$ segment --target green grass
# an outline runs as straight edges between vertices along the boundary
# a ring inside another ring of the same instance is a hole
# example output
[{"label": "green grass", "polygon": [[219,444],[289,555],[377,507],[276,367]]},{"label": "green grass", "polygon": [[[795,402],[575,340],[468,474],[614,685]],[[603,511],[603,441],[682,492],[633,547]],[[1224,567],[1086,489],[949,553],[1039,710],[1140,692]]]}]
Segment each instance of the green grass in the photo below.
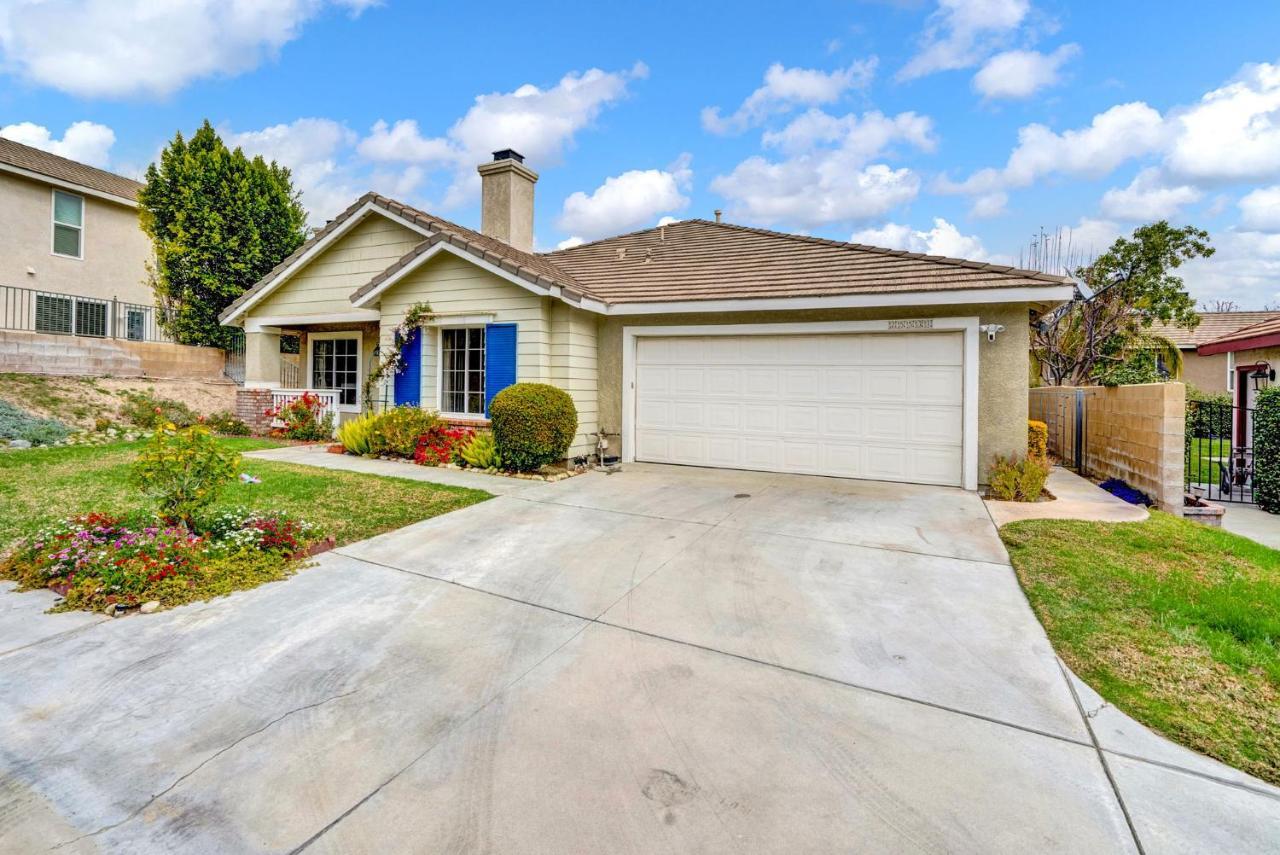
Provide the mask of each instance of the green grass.
[{"label": "green grass", "polygon": [[1147,522],[1126,524],[1038,520],[1010,524],[1000,529],[1015,569],[1031,603],[1059,654],[1080,677],[1120,710],[1180,743],[1276,784],[1280,784],[1280,553],[1247,539],[1155,511]]},{"label": "green grass", "polygon": [[[329,470],[244,457],[239,470],[259,477],[262,483],[247,485],[237,481],[227,488],[214,507],[244,507],[285,510],[315,523],[344,544],[470,505],[491,497],[482,491],[358,473]],[[0,453],[0,550],[52,520],[94,510],[117,514],[145,506],[145,501],[129,484],[129,467],[143,442],[97,447],[67,447]],[[223,438],[218,441],[241,452],[279,446],[274,441],[249,438]]]},{"label": "green grass", "polygon": [[1190,483],[1215,484],[1219,482],[1221,470],[1219,464],[1209,459],[1216,457],[1227,457],[1231,449],[1231,441],[1226,438],[1192,438],[1188,463],[1188,476]]}]

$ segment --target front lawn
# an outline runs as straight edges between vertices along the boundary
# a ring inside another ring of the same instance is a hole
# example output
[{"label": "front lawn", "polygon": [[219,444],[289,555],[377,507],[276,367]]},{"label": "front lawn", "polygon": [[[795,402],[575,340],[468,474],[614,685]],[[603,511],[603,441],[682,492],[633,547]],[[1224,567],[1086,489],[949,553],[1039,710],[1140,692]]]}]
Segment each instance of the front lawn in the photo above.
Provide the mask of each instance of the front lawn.
[{"label": "front lawn", "polygon": [[1280,785],[1280,553],[1247,539],[1155,511],[1147,522],[1123,524],[1041,520],[1013,523],[1000,529],[1018,577],[1060,657],[1083,679],[1117,708],[1174,740],[1270,782]]},{"label": "front lawn", "polygon": [[[232,477],[214,503],[192,516],[157,517],[157,508],[130,480],[132,464],[146,443],[137,442],[101,447],[64,447],[0,453],[0,578],[16,579],[22,587],[52,587],[66,598],[57,609],[129,609],[154,600],[161,608],[212,597],[288,577],[316,544],[331,535],[339,546],[490,498],[484,491],[245,458],[232,470],[227,459],[223,477]],[[205,447],[247,451],[279,444],[253,439],[208,439]],[[180,453],[176,445],[157,458],[164,467]],[[249,474],[256,483],[246,483],[236,476]]]},{"label": "front lawn", "polygon": [[[240,470],[262,479],[260,484],[231,483],[213,508],[240,508],[282,510],[307,520],[335,537],[339,546],[490,498],[483,491],[356,473],[327,470],[244,457]],[[140,442],[101,447],[64,447],[0,453],[0,528],[0,552],[21,536],[32,534],[42,526],[68,516],[96,511],[120,514],[146,507],[146,500],[129,485],[129,466],[145,443]],[[241,452],[280,446],[276,441],[248,438],[219,438],[220,443]]]}]

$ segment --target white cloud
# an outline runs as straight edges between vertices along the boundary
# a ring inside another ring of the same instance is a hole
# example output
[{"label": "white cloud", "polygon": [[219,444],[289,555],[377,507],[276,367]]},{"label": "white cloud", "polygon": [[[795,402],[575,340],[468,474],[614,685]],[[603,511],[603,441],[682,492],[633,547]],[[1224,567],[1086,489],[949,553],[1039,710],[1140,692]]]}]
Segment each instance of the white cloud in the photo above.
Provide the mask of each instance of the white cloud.
[{"label": "white cloud", "polygon": [[728,174],[714,178],[710,188],[728,199],[734,215],[749,221],[765,223],[793,223],[808,227],[832,223],[880,218],[897,206],[914,198],[919,192],[920,178],[910,169],[870,163],[897,142],[930,152],[936,144],[931,120],[910,112],[887,117],[878,112],[835,117],[815,109],[798,116],[781,130],[764,134],[764,146],[781,150],[785,157],[774,161],[758,155],[742,161]]},{"label": "white cloud", "polygon": [[1126,161],[1158,151],[1164,147],[1167,139],[1167,129],[1159,112],[1141,101],[1115,106],[1094,117],[1089,126],[1058,133],[1041,124],[1026,125],[1019,130],[1017,146],[1010,155],[1004,168],[979,170],[963,182],[939,181],[939,192],[985,194],[1013,187],[1026,187],[1043,177],[1057,173],[1089,177],[1097,177],[1107,174]]},{"label": "white cloud", "polygon": [[1238,204],[1242,214],[1241,219],[1242,224],[1249,229],[1265,232],[1280,232],[1280,185],[1255,189],[1242,198]]},{"label": "white cloud", "polygon": [[1010,50],[989,58],[972,80],[975,89],[988,99],[1008,98],[1015,99],[1028,97],[1040,90],[1058,83],[1060,79],[1062,66],[1080,53],[1079,45],[1067,44],[1048,54],[1032,50]]},{"label": "white cloud", "polygon": [[798,106],[816,106],[835,102],[849,89],[864,88],[870,84],[878,63],[875,57],[851,63],[847,68],[826,72],[814,69],[788,68],[779,63],[772,64],[766,71],[763,85],[750,94],[733,114],[722,118],[719,107],[707,107],[702,110],[701,119],[703,128],[711,133],[724,134],[741,131],[759,124],[771,115],[793,109]]},{"label": "white cloud", "polygon": [[1264,63],[1245,66],[1229,84],[1205,94],[1197,104],[1173,114],[1171,121],[1176,135],[1166,165],[1173,171],[1191,180],[1204,182],[1258,180],[1280,175],[1280,65]]},{"label": "white cloud", "polygon": [[193,0],[165,3],[140,0],[7,0],[0,2],[0,69],[34,83],[83,97],[166,96],[197,79],[218,75],[234,75],[250,70],[276,54],[283,45],[297,37],[304,23],[330,7],[344,8],[355,16],[373,3],[368,0]]},{"label": "white cloud", "polygon": [[515,148],[535,170],[558,163],[578,132],[591,124],[603,109],[625,98],[630,81],[647,77],[648,69],[643,63],[636,63],[630,71],[608,72],[593,68],[583,73],[567,73],[555,86],[545,89],[527,83],[508,93],[494,93],[477,96],[474,105],[441,136],[424,138],[414,120],[401,120],[392,125],[380,120],[358,147],[361,156],[379,162],[414,163],[430,166],[450,164],[455,174],[443,204],[448,208],[472,199],[479,188],[475,168],[495,150]]},{"label": "white cloud", "polygon": [[88,121],[79,121],[68,126],[61,139],[54,138],[50,130],[46,127],[29,122],[23,122],[0,127],[0,136],[76,161],[104,169],[109,164],[109,153],[115,141],[115,133],[107,126]]},{"label": "white cloud", "polygon": [[1164,174],[1158,168],[1149,167],[1140,171],[1127,187],[1108,189],[1101,199],[1101,210],[1107,217],[1131,222],[1167,219],[1176,216],[1185,205],[1198,201],[1204,195],[1197,188],[1187,185],[1169,185]]},{"label": "white cloud", "polygon": [[234,132],[222,127],[219,132],[228,146],[241,148],[249,155],[260,155],[269,160],[274,160],[291,169],[295,186],[302,192],[302,203],[307,209],[313,225],[320,225],[346,207],[368,188],[360,185],[347,159],[357,136],[344,125],[326,118],[300,118],[291,123],[274,125],[256,131]]},{"label": "white cloud", "polygon": [[556,245],[556,249],[559,250],[569,249],[583,244],[587,242],[585,239],[579,236],[572,236],[561,241]]},{"label": "white cloud", "polygon": [[942,218],[934,218],[933,228],[927,231],[915,230],[904,224],[887,223],[880,227],[855,231],[849,240],[855,243],[914,252],[980,261],[989,259],[987,252],[978,236],[962,234],[956,226]]},{"label": "white cloud", "polygon": [[685,153],[667,170],[632,170],[606,179],[604,183],[589,195],[579,190],[566,198],[557,224],[560,229],[584,240],[589,240],[630,231],[650,225],[658,215],[685,208],[690,200],[683,192],[688,190],[692,180],[691,157]]},{"label": "white cloud", "polygon": [[1031,10],[1029,0],[939,0],[937,9],[931,14],[921,41],[920,49],[897,74],[898,80],[911,80],[936,72],[970,67],[979,63],[1022,25]]},{"label": "white cloud", "polygon": [[1002,191],[995,191],[977,197],[974,201],[970,211],[970,216],[981,219],[988,219],[1003,215],[1007,211],[1008,195]]},{"label": "white cloud", "polygon": [[1191,260],[1179,270],[1189,291],[1198,302],[1218,299],[1233,300],[1243,307],[1257,309],[1267,305],[1280,304],[1280,234],[1230,230],[1215,236],[1216,253],[1211,258]]}]

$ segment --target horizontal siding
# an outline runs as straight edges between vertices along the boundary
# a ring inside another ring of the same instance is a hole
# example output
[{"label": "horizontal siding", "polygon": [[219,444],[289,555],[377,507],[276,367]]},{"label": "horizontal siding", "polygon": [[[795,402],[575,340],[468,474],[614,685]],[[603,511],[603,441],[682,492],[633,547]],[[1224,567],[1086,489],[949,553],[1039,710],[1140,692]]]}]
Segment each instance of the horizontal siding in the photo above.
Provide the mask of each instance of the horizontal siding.
[{"label": "horizontal siding", "polygon": [[598,430],[599,421],[596,319],[592,314],[557,302],[551,310],[552,341],[550,351],[550,370],[554,383],[568,392],[574,401],[579,420],[578,432],[570,449],[571,456],[594,453],[596,441],[593,434]]},{"label": "horizontal siding", "polygon": [[422,235],[376,214],[371,214],[251,310],[250,316],[317,314],[347,311],[351,309],[350,295],[409,251],[424,239]]}]

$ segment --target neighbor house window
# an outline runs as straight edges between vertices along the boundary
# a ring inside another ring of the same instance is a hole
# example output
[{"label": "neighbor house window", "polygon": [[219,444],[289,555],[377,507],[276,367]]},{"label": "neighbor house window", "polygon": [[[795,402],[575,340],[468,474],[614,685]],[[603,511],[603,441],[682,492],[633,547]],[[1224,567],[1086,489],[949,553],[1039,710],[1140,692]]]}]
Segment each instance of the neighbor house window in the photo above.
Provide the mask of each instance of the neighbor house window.
[{"label": "neighbor house window", "polygon": [[446,328],[441,330],[441,398],[440,409],[447,413],[482,416],[485,409],[485,328]]},{"label": "neighbor house window", "polygon": [[312,336],[311,347],[311,387],[315,389],[339,391],[339,406],[356,406],[358,401],[360,337],[345,337],[321,338],[318,334]]},{"label": "neighbor house window", "polygon": [[75,258],[83,258],[83,226],[84,202],[82,197],[61,191],[53,190],[53,227],[52,250],[54,254]]},{"label": "neighbor house window", "polygon": [[107,304],[101,301],[48,294],[37,294],[35,298],[35,328],[37,332],[65,334],[73,333],[84,336],[107,336]]}]

